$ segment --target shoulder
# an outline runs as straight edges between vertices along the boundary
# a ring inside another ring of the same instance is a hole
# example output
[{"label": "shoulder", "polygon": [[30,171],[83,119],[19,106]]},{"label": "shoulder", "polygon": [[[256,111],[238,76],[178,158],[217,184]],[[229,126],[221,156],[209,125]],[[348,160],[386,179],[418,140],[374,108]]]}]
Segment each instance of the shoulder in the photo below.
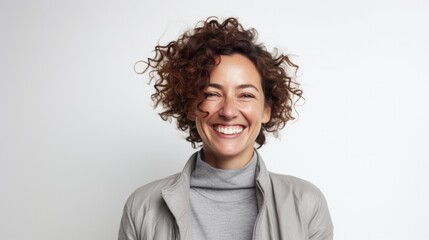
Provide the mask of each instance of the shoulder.
[{"label": "shoulder", "polygon": [[269,172],[272,186],[273,193],[277,201],[282,202],[287,201],[287,202],[291,201],[303,211],[311,215],[316,211],[321,208],[327,208],[326,200],[323,194],[319,188],[310,182],[293,176],[273,173]]},{"label": "shoulder", "polygon": [[[163,226],[171,226],[164,229],[174,229],[172,219],[173,219],[161,195],[162,189],[175,183],[180,174],[175,174],[175,175],[151,182],[137,189],[130,195],[125,204],[121,221],[118,239],[151,239],[155,238],[153,234],[157,233],[158,234],[165,233],[165,231],[159,232],[154,231],[159,222]],[[168,230],[166,234],[170,233]]]},{"label": "shoulder", "polygon": [[170,186],[174,184],[180,175],[180,173],[178,173],[168,177],[153,181],[138,188],[129,196],[126,202],[125,206],[130,213],[143,210],[149,206],[153,209],[155,207],[163,207],[159,205],[163,204],[161,193],[163,188]]},{"label": "shoulder", "polygon": [[290,212],[299,215],[296,219],[304,219],[308,227],[309,235],[313,237],[309,239],[333,239],[333,226],[328,207],[324,196],[318,187],[307,181],[293,176],[276,174],[274,173],[270,173],[273,195],[277,208],[288,208],[284,205],[291,207]]},{"label": "shoulder", "polygon": [[269,172],[270,177],[273,184],[277,187],[282,187],[287,188],[296,193],[304,194],[308,193],[309,194],[316,195],[321,194],[321,193],[318,187],[317,187],[312,183],[308,181],[294,176],[275,173]]}]

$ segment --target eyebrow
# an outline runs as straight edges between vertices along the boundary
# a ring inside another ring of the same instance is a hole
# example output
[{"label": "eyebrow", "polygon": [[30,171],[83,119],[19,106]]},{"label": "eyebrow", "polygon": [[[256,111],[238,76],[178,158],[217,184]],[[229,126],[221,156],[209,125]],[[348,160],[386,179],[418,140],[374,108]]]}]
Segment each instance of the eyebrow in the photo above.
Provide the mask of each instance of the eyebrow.
[{"label": "eyebrow", "polygon": [[[254,85],[250,84],[242,84],[236,87],[238,89],[252,88],[259,92],[259,90]],[[219,84],[215,83],[209,83],[209,85],[207,86],[222,90],[223,88],[223,86]]]}]

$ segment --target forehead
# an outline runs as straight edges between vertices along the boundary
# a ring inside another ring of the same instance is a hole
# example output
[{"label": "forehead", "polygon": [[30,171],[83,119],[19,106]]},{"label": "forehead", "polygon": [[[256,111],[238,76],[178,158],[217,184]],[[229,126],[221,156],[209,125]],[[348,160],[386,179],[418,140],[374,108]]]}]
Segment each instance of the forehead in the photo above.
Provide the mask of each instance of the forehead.
[{"label": "forehead", "polygon": [[210,83],[218,83],[224,85],[229,85],[252,84],[261,87],[261,77],[256,67],[251,60],[244,56],[240,54],[234,54],[232,55],[222,55],[218,58],[219,63],[213,70],[210,75]]}]

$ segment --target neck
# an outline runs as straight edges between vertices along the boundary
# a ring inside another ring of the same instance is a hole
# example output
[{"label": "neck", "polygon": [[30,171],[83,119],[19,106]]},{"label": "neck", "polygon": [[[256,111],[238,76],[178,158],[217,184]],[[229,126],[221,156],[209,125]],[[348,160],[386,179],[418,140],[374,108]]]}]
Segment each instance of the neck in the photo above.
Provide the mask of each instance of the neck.
[{"label": "neck", "polygon": [[231,156],[225,155],[221,155],[213,154],[212,152],[206,151],[203,147],[203,156],[204,156],[203,160],[209,164],[211,166],[215,168],[227,170],[230,169],[239,169],[243,167],[252,159],[254,152],[253,148],[246,151],[238,155]]}]

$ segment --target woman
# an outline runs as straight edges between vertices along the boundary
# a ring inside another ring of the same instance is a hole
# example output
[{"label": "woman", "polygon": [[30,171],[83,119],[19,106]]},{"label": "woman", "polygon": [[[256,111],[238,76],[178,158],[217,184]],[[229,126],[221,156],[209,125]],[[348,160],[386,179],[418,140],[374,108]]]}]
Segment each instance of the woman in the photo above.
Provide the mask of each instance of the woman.
[{"label": "woman", "polygon": [[157,46],[155,57],[148,60],[148,68],[153,68],[150,75],[155,82],[156,91],[152,96],[156,106],[160,105],[164,108],[160,115],[163,120],[175,118],[179,129],[190,132],[187,140],[195,147],[202,142],[202,148],[191,156],[181,173],[148,184],[136,190],[130,197],[125,206],[119,233],[119,240],[142,239],[248,239],[327,240],[333,238],[333,229],[328,209],[323,195],[314,185],[297,178],[268,172],[261,157],[255,149],[255,142],[260,148],[265,142],[265,132],[271,132],[275,134],[292,118],[293,102],[303,94],[298,85],[286,71],[287,67],[298,68],[284,55],[274,56],[265,50],[264,46],[255,42],[256,30],[245,30],[234,17],[219,23],[216,18],[210,18],[193,29],[183,34],[179,39],[164,46]]}]

